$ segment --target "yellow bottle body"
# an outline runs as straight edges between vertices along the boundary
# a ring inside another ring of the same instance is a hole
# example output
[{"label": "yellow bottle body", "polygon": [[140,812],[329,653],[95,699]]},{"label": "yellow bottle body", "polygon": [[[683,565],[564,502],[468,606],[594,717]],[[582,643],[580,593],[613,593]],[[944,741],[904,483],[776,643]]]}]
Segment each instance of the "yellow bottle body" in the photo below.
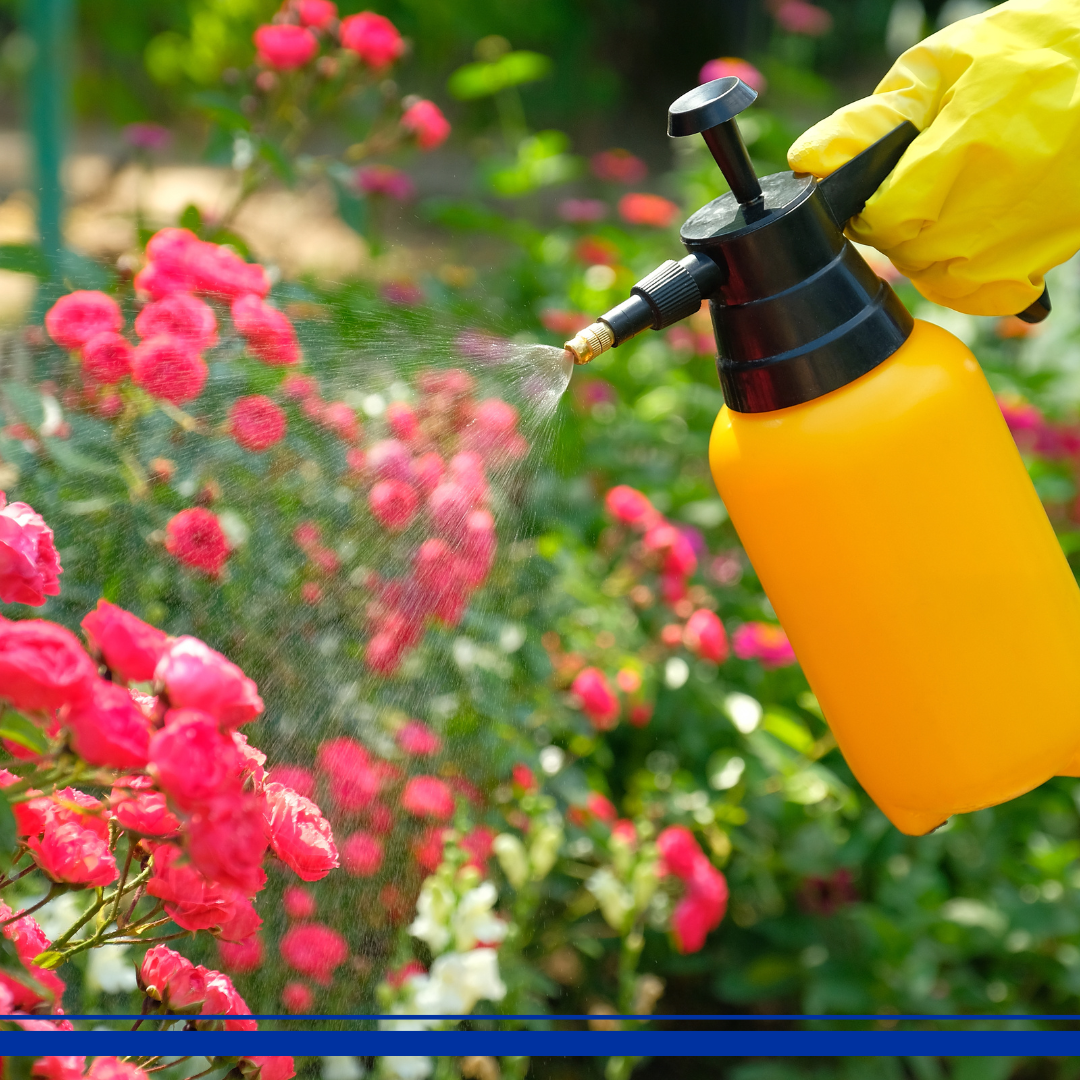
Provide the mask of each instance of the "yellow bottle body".
[{"label": "yellow bottle body", "polygon": [[870,796],[901,831],[919,836],[954,815],[1015,798],[1056,774],[1073,773],[1080,758],[1080,592],[981,370],[968,348],[944,329],[918,321],[902,348],[867,375],[823,397],[777,412],[745,414],[721,409],[710,440],[710,464],[720,495],[849,765]]}]

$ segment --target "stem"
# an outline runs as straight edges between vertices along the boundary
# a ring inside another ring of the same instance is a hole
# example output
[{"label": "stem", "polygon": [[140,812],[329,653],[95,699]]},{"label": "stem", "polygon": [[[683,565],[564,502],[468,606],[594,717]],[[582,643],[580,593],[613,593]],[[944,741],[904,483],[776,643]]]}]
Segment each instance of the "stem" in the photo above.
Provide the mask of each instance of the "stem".
[{"label": "stem", "polygon": [[167,1063],[155,1066],[152,1068],[143,1067],[146,1072],[151,1073],[159,1071],[179,1064],[190,1059],[191,1055],[185,1055]]},{"label": "stem", "polygon": [[[0,879],[0,889],[5,888],[21,879],[23,877],[37,869],[37,865],[33,863],[22,870],[13,877]],[[27,852],[25,849],[21,854],[16,857],[15,862],[22,858]]]},{"label": "stem", "polygon": [[111,923],[116,919],[122,894],[125,887],[134,852],[134,845],[129,842],[128,851],[123,870],[115,895],[108,922]]},{"label": "stem", "polygon": [[8,918],[0,921],[0,929],[24,917],[32,914],[44,906],[62,892],[67,891],[67,886],[59,883],[53,883],[49,891],[43,899],[26,909],[21,910]]},{"label": "stem", "polygon": [[[52,950],[58,951],[69,942],[74,935],[110,901],[118,904],[118,897],[134,888],[138,892],[141,885],[148,879],[152,872],[152,863],[122,889],[118,888],[114,894],[100,898],[59,938],[52,944]],[[74,955],[85,947],[90,947],[99,943],[104,935],[104,926],[97,933],[65,956]]]}]

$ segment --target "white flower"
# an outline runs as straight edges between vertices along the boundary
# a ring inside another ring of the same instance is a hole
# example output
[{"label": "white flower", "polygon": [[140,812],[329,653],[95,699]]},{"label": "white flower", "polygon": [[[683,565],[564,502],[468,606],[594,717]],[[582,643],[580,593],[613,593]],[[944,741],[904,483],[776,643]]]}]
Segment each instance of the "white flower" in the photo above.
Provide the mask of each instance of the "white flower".
[{"label": "white flower", "polygon": [[431,1075],[433,1068],[432,1058],[424,1056],[386,1056],[380,1060],[380,1074],[388,1080],[424,1080]]},{"label": "white flower", "polygon": [[456,897],[452,888],[441,878],[432,875],[424,881],[417,903],[417,916],[408,928],[408,933],[419,938],[427,943],[435,953],[439,953],[450,943],[451,937],[449,925],[456,903]]},{"label": "white flower", "polygon": [[563,842],[564,836],[561,826],[553,824],[544,824],[538,829],[530,847],[529,855],[534,880],[542,880],[550,871],[554,865]]},{"label": "white flower", "polygon": [[456,950],[463,952],[473,949],[479,943],[489,944],[499,942],[505,938],[508,928],[506,922],[490,913],[498,897],[495,887],[491,882],[484,882],[462,895],[451,920]]},{"label": "white flower", "polygon": [[366,1070],[356,1057],[350,1056],[323,1056],[322,1061],[321,1080],[363,1080]]},{"label": "white flower", "polygon": [[520,889],[528,879],[529,870],[527,853],[521,841],[512,834],[504,833],[498,835],[493,842],[493,850],[505,875],[512,886],[516,889]]},{"label": "white flower", "polygon": [[126,956],[129,947],[122,945],[104,945],[91,951],[86,971],[86,980],[89,986],[107,993],[130,992],[136,988],[136,968]]},{"label": "white flower", "polygon": [[416,981],[413,1001],[417,1012],[422,1014],[467,1015],[482,998],[498,1003],[506,995],[506,987],[500,978],[496,950],[488,948],[478,948],[464,953],[447,952],[435,960],[427,977]]},{"label": "white flower", "polygon": [[608,868],[599,868],[585,883],[586,889],[596,898],[605,921],[614,929],[624,933],[628,928],[629,919],[634,909],[634,897]]}]

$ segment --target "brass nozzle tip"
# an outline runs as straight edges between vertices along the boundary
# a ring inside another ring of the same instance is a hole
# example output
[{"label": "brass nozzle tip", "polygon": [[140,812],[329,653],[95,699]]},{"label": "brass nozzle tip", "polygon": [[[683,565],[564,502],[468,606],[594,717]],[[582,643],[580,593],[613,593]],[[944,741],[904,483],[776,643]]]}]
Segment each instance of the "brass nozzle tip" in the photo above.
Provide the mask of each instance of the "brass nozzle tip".
[{"label": "brass nozzle tip", "polygon": [[564,344],[564,348],[573,355],[575,364],[584,364],[606,351],[614,345],[614,335],[612,329],[604,321],[597,321],[585,328]]}]

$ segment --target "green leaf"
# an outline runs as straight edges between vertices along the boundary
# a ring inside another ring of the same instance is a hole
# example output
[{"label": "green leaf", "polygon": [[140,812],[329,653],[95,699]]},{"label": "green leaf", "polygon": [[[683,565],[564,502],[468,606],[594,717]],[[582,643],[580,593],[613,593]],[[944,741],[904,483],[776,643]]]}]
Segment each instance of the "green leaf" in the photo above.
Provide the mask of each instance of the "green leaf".
[{"label": "green leaf", "polygon": [[60,951],[52,950],[46,950],[34,958],[33,962],[36,966],[47,970],[51,970],[59,966],[63,961],[64,957]]},{"label": "green leaf", "polygon": [[233,100],[224,94],[211,91],[196,94],[191,99],[193,104],[205,113],[214,121],[222,126],[232,130],[240,129],[246,131],[250,130],[250,120],[237,106]]},{"label": "green leaf", "polygon": [[775,710],[771,710],[765,714],[762,727],[767,731],[800,753],[806,754],[814,744],[814,737],[803,723],[789,714]]},{"label": "green leaf", "polygon": [[18,840],[16,822],[10,804],[0,790],[0,867],[7,868],[11,862],[11,857],[16,847]]},{"label": "green leaf", "polygon": [[461,100],[473,100],[492,95],[511,87],[539,80],[550,74],[553,64],[549,57],[530,51],[521,50],[508,53],[492,62],[479,62],[466,65],[453,72],[447,83],[450,93]]},{"label": "green leaf", "polygon": [[188,204],[182,212],[178,220],[179,226],[190,230],[200,236],[203,226],[203,217],[199,207],[194,204]]},{"label": "green leaf", "polygon": [[277,143],[267,139],[259,139],[258,152],[260,157],[268,163],[275,174],[287,185],[291,186],[295,181],[295,172],[288,156]]},{"label": "green leaf", "polygon": [[67,472],[78,473],[108,477],[115,480],[117,476],[117,464],[86,455],[75,449],[65,440],[55,439],[45,439],[45,445],[51,457]]},{"label": "green leaf", "polygon": [[28,719],[21,714],[8,709],[0,718],[0,738],[8,739],[35,753],[44,753],[48,748],[48,744],[42,732]]},{"label": "green leaf", "polygon": [[10,381],[0,386],[4,398],[17,414],[19,419],[35,430],[40,427],[44,419],[44,412],[40,393],[18,382]]},{"label": "green leaf", "polygon": [[49,278],[49,269],[43,253],[38,246],[26,244],[2,244],[0,248],[0,270],[31,274],[43,280]]}]

